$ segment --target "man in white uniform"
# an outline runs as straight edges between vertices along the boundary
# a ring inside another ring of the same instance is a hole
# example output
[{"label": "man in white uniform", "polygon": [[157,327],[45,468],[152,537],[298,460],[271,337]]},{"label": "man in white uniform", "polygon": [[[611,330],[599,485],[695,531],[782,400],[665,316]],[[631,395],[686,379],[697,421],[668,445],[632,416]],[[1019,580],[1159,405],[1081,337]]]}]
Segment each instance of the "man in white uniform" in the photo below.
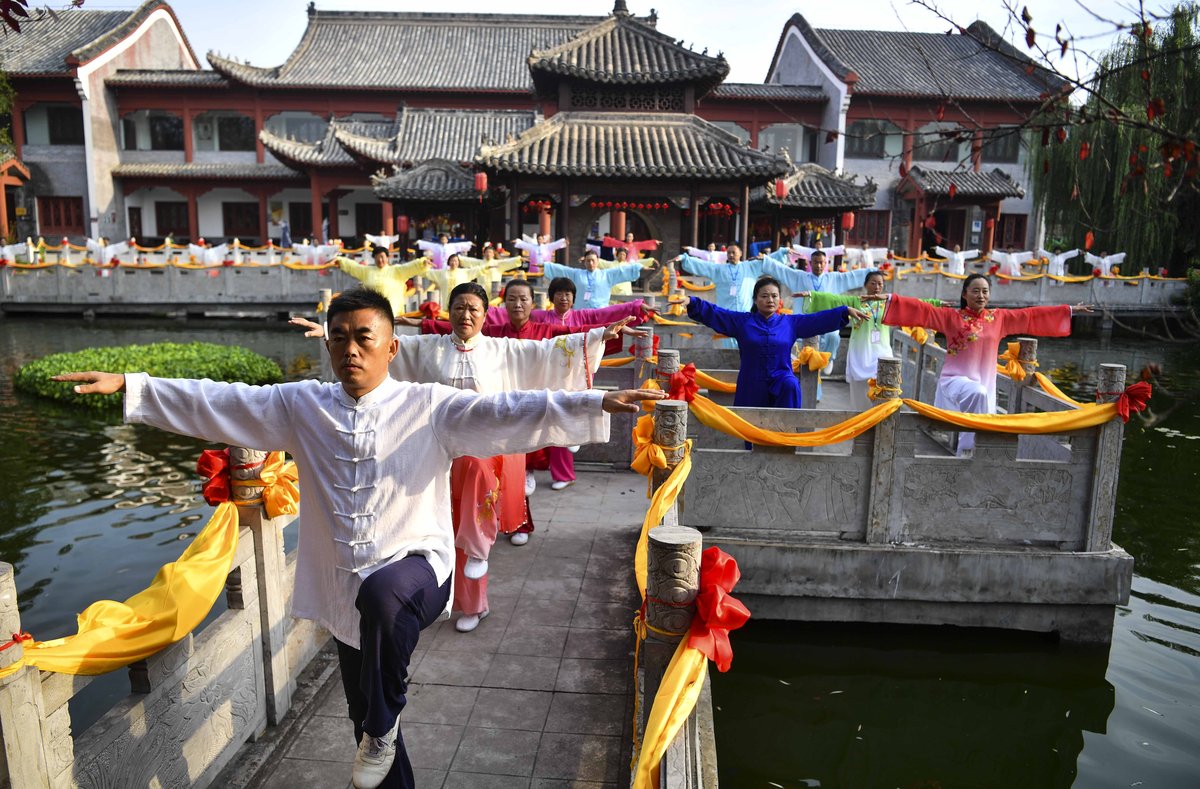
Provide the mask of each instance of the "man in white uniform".
[{"label": "man in white uniform", "polygon": [[305,381],[269,386],[152,378],[144,374],[70,373],[55,379],[79,383],[74,390],[84,394],[125,392],[125,420],[236,446],[287,450],[296,459],[303,499],[292,615],[317,621],[335,636],[350,713],[360,745],[353,769],[354,786],[365,789],[380,785],[413,787],[413,774],[398,727],[405,701],[408,663],[421,631],[447,610],[454,564],[449,471],[452,458],[527,452],[539,447],[607,441],[610,428],[606,412],[637,411],[641,399],[661,399],[661,392],[531,391],[483,395],[438,384],[404,384],[388,376],[388,364],[398,351],[389,302],[378,294],[358,288],[333,300],[329,308],[328,352],[340,383]]}]

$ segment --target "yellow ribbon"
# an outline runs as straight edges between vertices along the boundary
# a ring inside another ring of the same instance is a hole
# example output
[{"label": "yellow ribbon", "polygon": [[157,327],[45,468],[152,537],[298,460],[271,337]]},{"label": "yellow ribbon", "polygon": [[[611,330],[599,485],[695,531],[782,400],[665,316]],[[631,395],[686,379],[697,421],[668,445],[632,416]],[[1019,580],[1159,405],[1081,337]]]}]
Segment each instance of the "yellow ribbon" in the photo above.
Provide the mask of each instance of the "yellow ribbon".
[{"label": "yellow ribbon", "polygon": [[635,360],[631,355],[630,357],[623,357],[608,359],[603,359],[599,362],[601,367],[619,367],[627,365],[631,363]]},{"label": "yellow ribbon", "polygon": [[1078,407],[1088,407],[1096,405],[1095,403],[1083,403],[1074,400],[1058,388],[1051,379],[1039,372],[1034,372],[1035,380],[1044,391],[1051,396]]},{"label": "yellow ribbon", "polygon": [[[997,364],[997,371],[1000,373],[1005,373],[1015,381],[1023,381],[1026,377],[1026,371],[1019,359],[1020,346],[1019,342],[1011,342],[1007,344],[1007,351],[998,358],[1003,364]],[[1032,362],[1032,366],[1037,366],[1037,362]]]},{"label": "yellow ribbon", "polygon": [[816,372],[826,367],[829,363],[831,354],[828,352],[823,352],[811,346],[802,346],[801,349],[793,360],[792,366],[794,372],[799,372],[801,365],[806,365],[811,372]]},{"label": "yellow ribbon", "polygon": [[283,515],[297,515],[299,511],[299,503],[300,497],[296,464],[291,461],[285,461],[284,452],[270,452],[266,460],[258,480],[248,481],[251,486],[264,485],[261,501],[268,517],[273,518]]},{"label": "yellow ribbon", "polygon": [[633,438],[635,446],[635,455],[631,465],[632,469],[645,476],[649,475],[653,467],[661,469],[666,468],[666,457],[661,446],[657,445],[654,441],[654,418],[652,414],[647,414],[640,417],[636,422],[633,433]]},{"label": "yellow ribbon", "polygon": [[652,314],[652,318],[656,324],[662,325],[681,326],[696,326],[699,324],[689,321],[677,321],[662,317],[658,312]]},{"label": "yellow ribbon", "polygon": [[902,327],[902,331],[910,335],[916,343],[923,345],[929,340],[929,335],[925,328],[921,327]]},{"label": "yellow ribbon", "polygon": [[696,370],[695,379],[697,384],[710,391],[726,393],[732,393],[736,392],[736,383],[731,383],[722,381],[700,370]]},{"label": "yellow ribbon", "polygon": [[884,386],[878,385],[877,380],[873,377],[867,379],[868,399],[873,400],[879,399],[881,395],[890,394],[900,394],[902,390],[898,387]]},{"label": "yellow ribbon", "polygon": [[715,283],[711,283],[703,286],[695,284],[679,276],[677,279],[679,286],[687,290],[695,292],[703,292],[710,291],[715,289]]}]

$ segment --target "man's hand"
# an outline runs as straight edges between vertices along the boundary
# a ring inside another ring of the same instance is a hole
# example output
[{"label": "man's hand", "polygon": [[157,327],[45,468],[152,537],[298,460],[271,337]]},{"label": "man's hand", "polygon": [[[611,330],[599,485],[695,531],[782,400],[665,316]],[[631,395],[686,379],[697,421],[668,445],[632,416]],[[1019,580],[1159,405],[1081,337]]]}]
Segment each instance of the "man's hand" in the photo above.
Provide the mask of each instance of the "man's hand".
[{"label": "man's hand", "polygon": [[860,322],[867,321],[871,319],[870,313],[851,307],[847,307],[848,313],[853,320]]},{"label": "man's hand", "polygon": [[624,332],[628,323],[634,319],[631,317],[626,317],[606,327],[606,329],[603,335],[603,340],[606,342],[614,339]]},{"label": "man's hand", "polygon": [[320,324],[301,317],[294,317],[288,320],[289,324],[301,327],[307,329],[305,337],[324,339],[325,335],[324,327]]},{"label": "man's hand", "polygon": [[667,393],[656,389],[635,389],[606,392],[603,397],[603,410],[608,413],[635,413],[641,410],[640,405],[643,400],[661,400],[667,398]]},{"label": "man's hand", "polygon": [[394,325],[419,328],[422,324],[422,319],[413,317],[399,316],[394,317]]},{"label": "man's hand", "polygon": [[51,378],[55,381],[78,383],[74,388],[74,392],[78,394],[94,394],[105,395],[123,392],[125,388],[125,375],[94,371],[62,374]]}]

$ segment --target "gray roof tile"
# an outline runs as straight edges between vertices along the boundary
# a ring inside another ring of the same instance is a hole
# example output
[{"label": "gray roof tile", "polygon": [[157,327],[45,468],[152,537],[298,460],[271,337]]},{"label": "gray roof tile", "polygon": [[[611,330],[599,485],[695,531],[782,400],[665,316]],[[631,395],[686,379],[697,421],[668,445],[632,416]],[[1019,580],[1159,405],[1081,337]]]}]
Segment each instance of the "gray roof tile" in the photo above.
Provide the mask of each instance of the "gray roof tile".
[{"label": "gray roof tile", "polygon": [[281,180],[304,180],[304,175],[284,166],[268,164],[208,163],[139,163],[121,163],[111,171],[114,177],[138,178],[151,178],[166,177],[184,179],[258,179]]},{"label": "gray roof tile", "polygon": [[333,12],[311,11],[308,26],[296,49],[284,64],[271,69],[254,67],[208,53],[212,67],[236,81],[259,87],[289,87],[348,86],[394,90],[464,90],[529,91],[533,85],[523,54],[552,47],[602,21],[605,17],[537,15],[361,12]]},{"label": "gray roof tile", "polygon": [[829,97],[819,86],[812,86],[724,82],[715,88],[709,96],[717,98],[734,98],[765,99],[779,101],[796,101],[826,103]]},{"label": "gray roof tile", "polygon": [[159,86],[182,87],[223,88],[228,86],[229,82],[223,75],[211,70],[143,70],[123,69],[105,79],[105,85],[110,88],[131,87],[155,87]]},{"label": "gray roof tile", "polygon": [[118,28],[131,14],[127,11],[65,10],[43,18],[23,22],[21,33],[0,35],[0,68],[11,75],[34,74],[71,74],[75,70],[66,60],[74,52],[101,38]]},{"label": "gray roof tile", "polygon": [[729,66],[723,56],[712,57],[689,50],[670,37],[659,32],[650,24],[623,12],[618,12],[565,42],[553,47],[532,52],[528,58],[528,65],[539,87],[546,87],[561,75],[598,83],[620,85],[641,85],[685,82],[698,83],[707,91],[729,73]]},{"label": "gray roof tile", "polygon": [[410,164],[432,159],[442,159],[459,162],[472,162],[482,144],[502,142],[518,135],[534,125],[539,117],[536,112],[513,110],[468,110],[422,109],[404,107],[400,113],[393,133],[385,136],[369,135],[342,126],[337,132],[337,141],[355,157],[384,164]]},{"label": "gray roof tile", "polygon": [[781,202],[775,198],[774,181],[751,191],[751,203],[761,205],[780,205],[797,208],[852,210],[869,207],[874,204],[877,187],[870,179],[864,184],[855,183],[857,176],[840,176],[817,164],[807,163],[796,166],[783,180],[790,190]]},{"label": "gray roof tile", "polygon": [[339,130],[358,137],[387,138],[395,134],[396,125],[395,121],[352,121],[336,119],[330,122],[324,138],[315,142],[300,141],[283,137],[263,128],[258,135],[266,149],[282,162],[296,169],[328,167],[356,167],[356,160],[338,141]]},{"label": "gray roof tile", "polygon": [[459,201],[474,199],[477,195],[474,188],[474,173],[455,161],[439,160],[428,160],[410,169],[397,171],[393,175],[384,177],[376,176],[372,178],[375,193],[380,199],[401,200]]},{"label": "gray roof tile", "polygon": [[483,167],[495,170],[559,176],[651,177],[717,179],[765,178],[785,174],[789,164],[783,157],[753,150],[743,145],[738,138],[693,115],[657,113],[585,113],[563,112],[539,123],[512,142],[482,148],[476,161]]},{"label": "gray roof tile", "polygon": [[[819,58],[841,79],[855,75],[854,95],[883,95],[1005,100],[1035,102],[1044,92],[1057,90],[1061,83],[1044,71],[1026,72],[1032,61],[1006,43],[984,22],[975,22],[962,34],[951,35],[902,31],[814,29],[797,13],[790,21],[805,37]],[[982,46],[981,41],[989,42],[992,48]]]},{"label": "gray roof tile", "polygon": [[1025,189],[1003,170],[996,168],[989,172],[966,170],[940,170],[914,165],[909,171],[906,178],[923,193],[937,195],[949,195],[950,185],[954,184],[956,197],[1024,197]]}]

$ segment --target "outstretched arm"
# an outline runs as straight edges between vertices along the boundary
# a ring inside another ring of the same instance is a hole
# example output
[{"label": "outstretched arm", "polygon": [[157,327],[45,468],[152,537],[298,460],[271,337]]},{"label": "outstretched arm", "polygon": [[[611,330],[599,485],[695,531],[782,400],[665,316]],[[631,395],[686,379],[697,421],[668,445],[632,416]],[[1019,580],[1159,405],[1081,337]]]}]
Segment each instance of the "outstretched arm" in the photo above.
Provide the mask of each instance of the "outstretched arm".
[{"label": "outstretched arm", "polygon": [[777,279],[793,292],[808,291],[821,289],[820,280],[808,271],[790,268],[772,259],[768,258],[762,261],[762,272]]},{"label": "outstretched arm", "polygon": [[712,329],[716,332],[730,336],[736,336],[748,314],[728,310],[701,299],[687,299],[686,304],[688,316]]}]

